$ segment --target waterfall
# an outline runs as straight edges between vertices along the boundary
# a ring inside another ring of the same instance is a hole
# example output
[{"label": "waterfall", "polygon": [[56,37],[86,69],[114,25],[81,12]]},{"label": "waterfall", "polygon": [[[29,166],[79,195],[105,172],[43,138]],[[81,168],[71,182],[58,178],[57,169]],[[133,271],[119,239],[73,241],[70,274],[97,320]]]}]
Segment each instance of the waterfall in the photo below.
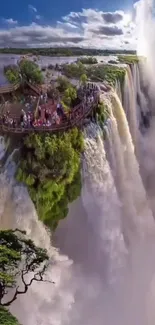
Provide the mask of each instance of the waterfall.
[{"label": "waterfall", "polygon": [[138,135],[139,131],[139,125],[140,115],[137,109],[137,94],[135,86],[135,84],[130,67],[131,66],[127,66],[126,68],[126,72],[124,86],[124,97],[123,95],[124,100],[123,103],[127,118],[129,124],[130,130],[135,148],[137,148]]},{"label": "waterfall", "polygon": [[[112,175],[106,156],[103,141],[99,131],[92,123],[85,131],[85,150],[83,172],[83,182],[82,197],[83,205],[89,217],[89,221],[95,233],[100,244],[98,250],[99,254],[98,259],[98,264],[101,259],[102,254],[105,255],[105,262],[107,269],[107,274],[109,278],[109,281],[113,281],[117,268],[119,269],[122,265],[125,252],[125,245],[122,232],[121,217],[121,206],[114,183]],[[101,246],[102,241],[103,242],[102,249]]]},{"label": "waterfall", "polygon": [[[22,325],[79,325],[83,324],[112,325],[153,325],[153,308],[148,306],[148,301],[152,307],[153,294],[147,293],[152,285],[155,266],[154,259],[155,243],[154,245],[155,225],[153,215],[155,215],[155,205],[154,200],[155,184],[155,151],[153,141],[155,137],[155,122],[153,117],[151,126],[144,135],[140,134],[139,127],[142,112],[147,113],[147,102],[142,90],[138,64],[131,67],[127,67],[123,95],[121,91],[120,85],[117,81],[115,89],[100,94],[102,99],[109,111],[109,118],[102,127],[95,123],[90,122],[84,130],[85,149],[82,159],[82,190],[80,198],[71,205],[69,216],[61,221],[55,235],[51,240],[49,232],[38,219],[36,211],[25,186],[16,182],[14,178],[16,166],[12,159],[17,150],[16,148],[1,167],[0,182],[1,186],[0,197],[0,216],[1,228],[18,228],[26,230],[28,236],[33,239],[36,244],[47,249],[50,257],[50,264],[46,277],[56,284],[42,283],[34,283],[26,295],[20,296],[10,309],[18,318]],[[0,157],[2,162],[7,149],[6,142],[1,136],[0,141]],[[148,321],[147,307],[152,312],[150,321]],[[103,127],[105,131],[107,137],[103,138]],[[60,251],[54,247],[59,246]],[[138,107],[137,100],[139,94]]]},{"label": "waterfall", "polygon": [[122,92],[121,85],[119,81],[120,80],[116,80],[116,83],[115,88],[116,92],[118,95],[121,101],[122,101]]},{"label": "waterfall", "polygon": [[[71,267],[72,261],[65,256],[61,255],[51,244],[50,235],[43,225],[38,219],[34,206],[28,194],[27,188],[20,184],[17,184],[14,178],[14,174],[16,169],[16,166],[12,159],[14,152],[8,158],[0,175],[0,182],[1,186],[0,197],[0,216],[1,228],[18,228],[22,230],[26,230],[27,234],[35,243],[37,245],[47,249],[50,257],[50,265],[47,272],[47,279],[55,282],[55,284],[43,283],[34,283],[29,290],[28,294],[21,296],[17,300],[17,302],[13,303],[10,310],[15,314],[23,325],[36,325],[34,324],[44,325],[46,320],[46,325],[57,325],[67,321],[67,317],[71,304],[74,302],[72,293],[68,290],[68,284],[71,274]],[[61,313],[57,312],[58,305]],[[1,141],[3,150],[4,143]]]},{"label": "waterfall", "polygon": [[133,203],[131,204],[135,207],[136,213],[136,223],[138,224],[137,229],[147,232],[147,228],[149,232],[154,229],[154,222],[151,210],[148,206],[148,204],[145,191],[140,174],[139,170],[139,166],[136,157],[134,153],[134,149],[131,136],[129,131],[129,127],[122,105],[116,93],[113,93],[111,99],[113,110],[114,117],[116,118],[118,129],[119,134],[122,146],[124,161],[126,172],[126,183],[130,193],[132,194],[132,199]]},{"label": "waterfall", "polygon": [[[99,126],[92,123],[85,128],[85,151],[83,159],[83,167],[82,171],[83,183],[81,198],[71,211],[68,219],[64,220],[62,228],[57,230],[58,244],[60,241],[62,251],[65,244],[65,252],[71,254],[74,261],[73,269],[74,279],[76,279],[75,290],[75,303],[72,308],[69,325],[94,324],[102,325],[103,321],[108,325],[125,325],[136,324],[146,325],[147,317],[146,309],[147,293],[154,265],[149,269],[152,262],[152,257],[149,253],[154,249],[150,244],[146,247],[146,241],[154,231],[154,225],[152,213],[148,206],[145,190],[141,179],[127,120],[120,101],[115,92],[108,97],[101,96],[109,108],[111,116],[106,126],[106,140],[103,140],[102,132]],[[147,270],[144,266],[147,261],[149,266]],[[66,236],[61,240],[62,236],[66,231]],[[75,243],[78,243],[77,250]],[[128,241],[125,240],[128,235]]]}]

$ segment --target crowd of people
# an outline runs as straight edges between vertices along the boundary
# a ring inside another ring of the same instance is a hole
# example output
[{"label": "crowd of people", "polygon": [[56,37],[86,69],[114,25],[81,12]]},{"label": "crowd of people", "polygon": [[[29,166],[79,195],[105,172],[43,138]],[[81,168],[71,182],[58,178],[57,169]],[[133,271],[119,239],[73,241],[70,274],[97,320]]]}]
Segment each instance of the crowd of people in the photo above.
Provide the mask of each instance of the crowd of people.
[{"label": "crowd of people", "polygon": [[[39,101],[39,105],[37,105],[37,109],[34,111],[32,108],[32,103],[25,103],[24,107],[21,111],[20,116],[14,118],[8,110],[0,119],[0,123],[8,127],[13,128],[26,128],[26,129],[30,128],[45,127],[49,128],[54,125],[60,125],[62,121],[70,121],[73,111],[69,114],[66,114],[61,103],[57,103],[53,100],[49,100],[47,94],[43,94],[45,95],[40,95]],[[80,105],[78,110],[75,109],[75,118],[78,117],[81,111],[81,106],[83,110],[84,109],[91,105],[95,98],[95,94],[96,94],[98,89],[96,85],[92,83],[88,84],[82,87],[82,101]]]}]

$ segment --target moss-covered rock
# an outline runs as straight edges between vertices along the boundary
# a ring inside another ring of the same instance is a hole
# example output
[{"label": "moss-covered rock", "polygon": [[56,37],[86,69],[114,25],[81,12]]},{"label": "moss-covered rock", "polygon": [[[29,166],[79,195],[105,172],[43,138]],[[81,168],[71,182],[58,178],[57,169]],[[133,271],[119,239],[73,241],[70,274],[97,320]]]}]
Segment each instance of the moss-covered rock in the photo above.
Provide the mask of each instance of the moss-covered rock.
[{"label": "moss-covered rock", "polygon": [[31,197],[36,207],[40,219],[48,226],[54,230],[58,224],[59,220],[65,218],[68,212],[68,203],[73,201],[80,195],[81,187],[80,164],[80,155],[84,148],[84,143],[81,131],[75,128],[65,133],[58,135],[45,135],[33,134],[26,136],[22,150],[22,156],[16,176],[17,180],[26,184],[28,188]]}]

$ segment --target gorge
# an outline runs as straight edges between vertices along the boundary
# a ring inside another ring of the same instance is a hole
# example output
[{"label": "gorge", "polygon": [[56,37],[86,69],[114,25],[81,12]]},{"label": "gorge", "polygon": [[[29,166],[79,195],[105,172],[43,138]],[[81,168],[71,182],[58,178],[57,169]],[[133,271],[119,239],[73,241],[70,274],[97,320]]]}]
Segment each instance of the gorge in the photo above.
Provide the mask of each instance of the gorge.
[{"label": "gorge", "polygon": [[[26,295],[21,296],[11,306],[10,310],[19,320],[22,325],[79,325],[83,324],[96,325],[153,325],[155,317],[154,307],[155,295],[155,262],[154,258],[155,246],[155,149],[154,140],[155,136],[154,91],[154,63],[151,45],[145,44],[148,50],[146,62],[129,63],[125,66],[126,72],[123,85],[117,79],[116,86],[107,92],[100,90],[100,99],[108,108],[108,117],[104,123],[91,121],[83,130],[84,142],[84,151],[81,156],[81,166],[82,188],[80,197],[70,205],[68,217],[61,221],[56,230],[52,235],[39,219],[34,206],[29,196],[27,188],[21,183],[17,182],[14,176],[17,167],[14,161],[15,149],[3,163],[1,167],[0,182],[0,212],[1,228],[19,228],[26,231],[28,236],[38,245],[47,249],[50,257],[50,263],[47,274],[49,279],[55,282],[52,286],[47,283],[34,283]],[[7,138],[0,137],[0,158],[4,158],[9,142]],[[146,19],[151,20],[148,11]],[[151,31],[148,27],[147,33]]]},{"label": "gorge", "polygon": [[[151,100],[142,83],[142,75],[143,71],[138,63],[127,67],[123,90],[117,83],[116,89],[106,93],[101,91],[101,100],[108,106],[109,117],[103,125],[91,122],[84,128],[85,149],[82,159],[82,190],[80,198],[70,207],[69,216],[61,222],[51,240],[60,250],[61,254],[51,245],[50,234],[38,219],[34,206],[24,185],[17,183],[14,177],[16,166],[13,160],[14,151],[7,159],[0,175],[1,179],[1,228],[19,228],[25,230],[37,245],[47,248],[51,259],[48,271],[48,277],[56,283],[51,286],[47,283],[34,283],[27,293],[12,304],[11,311],[23,325],[45,324],[49,325],[66,324],[90,324],[94,325],[97,318],[97,324],[103,324],[103,318],[107,325],[140,324],[153,324],[153,305],[150,292],[155,269],[155,265],[153,257],[155,228],[154,219],[155,212],[154,195],[154,161],[155,151],[152,143],[154,128],[154,117],[147,100]],[[1,158],[5,153],[5,147],[6,139],[1,138]],[[144,116],[148,118],[150,125],[146,125]],[[149,313],[146,311],[149,305]],[[148,321],[148,315],[152,318]]]}]

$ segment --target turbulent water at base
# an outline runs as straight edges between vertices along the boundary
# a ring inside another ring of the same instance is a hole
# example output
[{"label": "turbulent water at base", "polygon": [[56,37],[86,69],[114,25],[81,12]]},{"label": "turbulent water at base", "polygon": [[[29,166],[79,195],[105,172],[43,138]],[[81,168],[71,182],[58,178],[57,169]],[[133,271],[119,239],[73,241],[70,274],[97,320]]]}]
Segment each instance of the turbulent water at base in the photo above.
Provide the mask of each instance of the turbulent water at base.
[{"label": "turbulent water at base", "polygon": [[[69,310],[73,301],[73,297],[68,290],[68,282],[71,275],[70,268],[72,261],[65,256],[59,254],[55,248],[51,246],[50,236],[39,220],[34,207],[29,197],[27,190],[24,186],[17,184],[14,179],[14,174],[16,167],[12,160],[12,154],[7,160],[3,169],[0,175],[0,184],[1,188],[0,195],[0,220],[1,228],[18,228],[26,230],[28,236],[33,239],[36,244],[47,249],[50,256],[50,265],[47,274],[47,279],[55,282],[55,284],[44,283],[34,284],[27,295],[21,297],[12,305],[11,309],[14,314],[17,315],[20,321],[24,325],[44,325],[46,320],[46,325],[57,325],[62,324],[67,316],[66,310]],[[57,303],[61,311],[61,313],[57,313]],[[3,141],[1,141],[2,149],[4,145]]]}]

